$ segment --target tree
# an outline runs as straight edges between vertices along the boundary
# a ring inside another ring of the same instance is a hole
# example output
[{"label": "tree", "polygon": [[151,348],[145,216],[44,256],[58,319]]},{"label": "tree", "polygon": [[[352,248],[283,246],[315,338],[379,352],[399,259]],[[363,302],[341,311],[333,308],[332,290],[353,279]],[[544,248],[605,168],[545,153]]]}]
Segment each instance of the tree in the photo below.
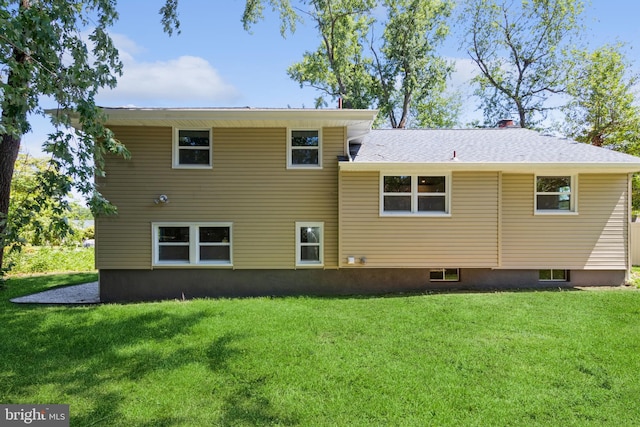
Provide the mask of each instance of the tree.
[{"label": "tree", "polygon": [[443,95],[446,90],[446,83],[453,70],[453,65],[435,54],[436,49],[444,40],[450,31],[444,20],[450,16],[452,5],[448,1],[402,0],[385,0],[383,4],[387,10],[387,20],[379,55],[372,40],[370,47],[375,59],[373,63],[374,72],[378,79],[375,93],[381,113],[388,118],[391,128],[405,128],[412,112],[420,126],[450,125],[452,112],[456,122],[460,107],[455,108],[452,98]]},{"label": "tree", "polygon": [[[295,24],[301,15],[311,20],[315,25],[321,40],[320,46],[314,51],[305,53],[302,60],[288,68],[288,75],[302,86],[306,85],[317,89],[321,93],[316,102],[316,107],[327,105],[327,98],[333,101],[340,99],[346,108],[379,108],[388,125],[394,128],[402,128],[408,126],[410,117],[418,124],[450,123],[453,116],[455,122],[460,108],[452,104],[451,108],[436,108],[447,104],[452,98],[442,95],[446,89],[446,82],[453,69],[453,65],[434,54],[435,50],[448,34],[449,29],[445,21],[451,12],[451,2],[438,0],[309,0],[298,2],[309,9],[294,8],[287,0],[270,0],[270,4],[278,11],[300,11],[296,16],[283,23],[282,29],[295,30]],[[382,10],[386,11],[386,19],[380,39],[374,35],[379,24],[373,17]],[[245,24],[249,26],[261,18],[262,8],[258,14],[253,10],[245,13]],[[426,110],[433,113],[448,112],[447,119],[432,118],[425,115]],[[250,4],[263,6],[260,1],[256,0]]]},{"label": "tree", "polygon": [[[57,130],[50,136],[43,149],[52,155],[47,172],[41,175],[42,189],[55,199],[61,193],[67,193],[71,182],[87,198],[94,213],[108,213],[116,210],[102,196],[93,183],[93,175],[102,173],[104,156],[107,152],[128,157],[127,150],[104,125],[104,116],[93,100],[97,92],[102,87],[114,87],[123,67],[107,30],[117,18],[116,4],[115,0],[50,0],[45,2],[29,0],[0,0],[0,110],[0,270],[2,265],[5,246],[14,235],[8,232],[8,215],[11,196],[11,185],[22,136],[30,130],[29,117],[34,114],[45,115],[40,101],[56,102],[58,109],[51,119]],[[163,25],[169,34],[180,27],[177,18],[177,0],[167,0],[161,11]],[[65,133],[64,129],[69,128],[73,119],[82,130],[73,134]]]},{"label": "tree", "polygon": [[633,88],[638,82],[638,76],[630,73],[630,66],[622,51],[623,45],[610,46],[606,45],[592,52],[582,51],[575,52],[575,62],[567,88],[570,100],[563,109],[565,116],[564,132],[575,140],[598,146],[606,146],[616,150],[635,155],[640,155],[640,108],[636,103]]},{"label": "tree", "polygon": [[9,247],[17,248],[26,243],[35,245],[52,244],[59,244],[72,232],[72,228],[67,220],[69,209],[68,191],[71,184],[69,177],[62,175],[58,175],[58,171],[51,169],[48,158],[35,158],[25,154],[19,154],[14,170],[14,174],[11,184],[11,198],[7,226],[5,233]]},{"label": "tree", "polygon": [[465,46],[471,58],[478,66],[480,73],[473,81],[477,86],[475,94],[480,97],[486,123],[492,123],[516,113],[521,127],[533,127],[543,119],[550,107],[546,103],[550,95],[565,92],[567,63],[564,51],[573,41],[580,27],[579,19],[584,6],[580,0],[531,0],[519,2],[504,0],[467,0],[460,19],[465,29]]},{"label": "tree", "polygon": [[[630,72],[631,64],[626,60],[623,50],[623,45],[619,44],[614,46],[605,45],[591,52],[583,51],[574,52],[575,63],[572,69],[567,90],[570,100],[563,108],[565,116],[563,132],[575,140],[593,145],[606,147],[632,155],[640,155],[640,108],[635,97],[634,88],[637,84],[639,76]],[[632,187],[633,195],[632,199],[634,211],[640,210],[640,176],[635,174]]]},{"label": "tree", "polygon": [[[306,84],[317,89],[332,99],[341,99],[346,108],[368,108],[373,100],[373,81],[368,70],[372,59],[364,57],[362,42],[372,20],[367,16],[375,3],[370,0],[310,0],[309,4],[310,10],[304,13],[314,22],[321,38],[321,44],[315,52],[305,52],[302,61],[291,66],[287,71],[290,77],[302,86]],[[322,94],[316,101],[316,108],[327,104]]]}]

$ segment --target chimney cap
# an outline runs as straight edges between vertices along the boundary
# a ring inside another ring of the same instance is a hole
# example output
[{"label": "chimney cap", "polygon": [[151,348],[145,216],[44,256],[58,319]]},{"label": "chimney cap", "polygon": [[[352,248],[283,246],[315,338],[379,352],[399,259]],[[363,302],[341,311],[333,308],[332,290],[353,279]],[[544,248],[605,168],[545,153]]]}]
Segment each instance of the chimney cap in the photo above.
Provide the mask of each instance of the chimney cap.
[{"label": "chimney cap", "polygon": [[498,121],[497,126],[498,128],[515,127],[514,120],[512,119],[503,119]]}]

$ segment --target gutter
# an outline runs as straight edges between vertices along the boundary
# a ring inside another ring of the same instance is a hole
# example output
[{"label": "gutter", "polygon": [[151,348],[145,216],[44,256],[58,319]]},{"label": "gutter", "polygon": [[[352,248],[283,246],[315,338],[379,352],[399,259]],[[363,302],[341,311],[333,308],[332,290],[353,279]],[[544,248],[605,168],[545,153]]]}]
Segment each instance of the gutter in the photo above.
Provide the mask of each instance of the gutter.
[{"label": "gutter", "polygon": [[619,162],[589,162],[585,163],[573,162],[554,163],[530,162],[463,162],[458,160],[446,162],[388,162],[384,161],[374,162],[342,162],[338,164],[341,171],[380,172],[392,173],[400,171],[404,174],[422,174],[427,168],[430,172],[445,171],[500,171],[508,173],[549,173],[565,175],[571,173],[634,173],[640,171],[640,161],[631,163]]}]

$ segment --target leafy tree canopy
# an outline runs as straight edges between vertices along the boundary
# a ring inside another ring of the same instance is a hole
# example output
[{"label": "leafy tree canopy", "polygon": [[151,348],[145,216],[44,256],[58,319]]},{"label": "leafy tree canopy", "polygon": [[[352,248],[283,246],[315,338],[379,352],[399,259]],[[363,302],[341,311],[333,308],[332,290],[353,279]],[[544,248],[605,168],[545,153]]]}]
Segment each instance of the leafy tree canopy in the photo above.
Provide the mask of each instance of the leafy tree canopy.
[{"label": "leafy tree canopy", "polygon": [[[0,0],[0,171],[0,268],[3,260],[3,249],[14,236],[7,225],[12,179],[22,136],[30,130],[29,116],[34,115],[45,115],[41,102],[57,105],[56,113],[49,116],[56,129],[44,146],[44,151],[51,154],[51,160],[46,173],[41,174],[42,189],[55,199],[60,194],[68,192],[71,183],[88,199],[91,209],[96,213],[114,212],[114,208],[102,196],[94,184],[93,175],[102,173],[104,156],[107,152],[128,157],[127,150],[104,125],[104,115],[95,104],[94,98],[100,88],[114,87],[122,69],[117,50],[107,31],[118,17],[115,0],[51,0],[47,1],[25,0]],[[166,28],[177,28],[177,0],[168,0],[162,11],[162,21]],[[65,132],[73,122],[83,131]]]},{"label": "leafy tree canopy", "polygon": [[[320,44],[315,51],[307,51],[300,62],[294,64],[288,70],[289,76],[301,85],[313,87],[321,93],[316,102],[316,108],[340,99],[347,108],[379,108],[386,126],[402,128],[412,124],[419,126],[456,123],[460,107],[450,95],[445,95],[446,83],[453,70],[453,65],[436,55],[436,51],[450,31],[446,21],[452,11],[452,2],[444,0],[303,0],[293,3],[288,0],[255,0],[247,3],[244,22],[247,28],[262,18],[263,7],[267,4],[288,18],[282,21],[281,32],[294,31],[296,22],[309,21],[317,28]],[[448,113],[442,117],[427,117],[427,111],[433,114]]]},{"label": "leafy tree canopy", "polygon": [[520,2],[507,0],[466,0],[460,20],[466,32],[464,44],[471,58],[478,66],[480,73],[474,80],[477,88],[475,94],[481,98],[486,124],[493,125],[500,119],[508,118],[515,112],[521,127],[533,127],[545,118],[548,110],[547,100],[550,95],[565,92],[567,78],[567,63],[565,53],[574,42],[579,29],[583,3],[579,0],[529,0]]},{"label": "leafy tree canopy", "polygon": [[585,51],[574,51],[574,63],[566,90],[571,99],[563,109],[565,116],[565,133],[578,141],[589,143],[598,146],[606,146],[629,154],[640,155],[640,108],[637,104],[634,89],[639,76],[630,72],[631,67],[622,50],[624,46],[620,44],[613,46],[605,45],[591,52]]}]

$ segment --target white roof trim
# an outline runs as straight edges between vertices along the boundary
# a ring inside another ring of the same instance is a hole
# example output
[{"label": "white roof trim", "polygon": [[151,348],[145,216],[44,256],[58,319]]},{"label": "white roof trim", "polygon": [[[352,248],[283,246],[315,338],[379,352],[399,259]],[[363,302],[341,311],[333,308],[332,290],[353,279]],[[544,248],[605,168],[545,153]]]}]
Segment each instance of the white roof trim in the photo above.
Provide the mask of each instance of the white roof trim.
[{"label": "white roof trim", "polygon": [[431,171],[496,171],[518,173],[561,173],[565,174],[578,173],[632,173],[640,171],[640,164],[628,163],[603,163],[599,162],[587,163],[571,162],[565,163],[519,163],[497,162],[478,163],[455,161],[449,162],[412,163],[383,162],[339,162],[339,170],[344,171],[352,171],[369,172],[373,171],[384,172],[393,172],[402,171],[407,174],[422,173],[427,169]]}]

